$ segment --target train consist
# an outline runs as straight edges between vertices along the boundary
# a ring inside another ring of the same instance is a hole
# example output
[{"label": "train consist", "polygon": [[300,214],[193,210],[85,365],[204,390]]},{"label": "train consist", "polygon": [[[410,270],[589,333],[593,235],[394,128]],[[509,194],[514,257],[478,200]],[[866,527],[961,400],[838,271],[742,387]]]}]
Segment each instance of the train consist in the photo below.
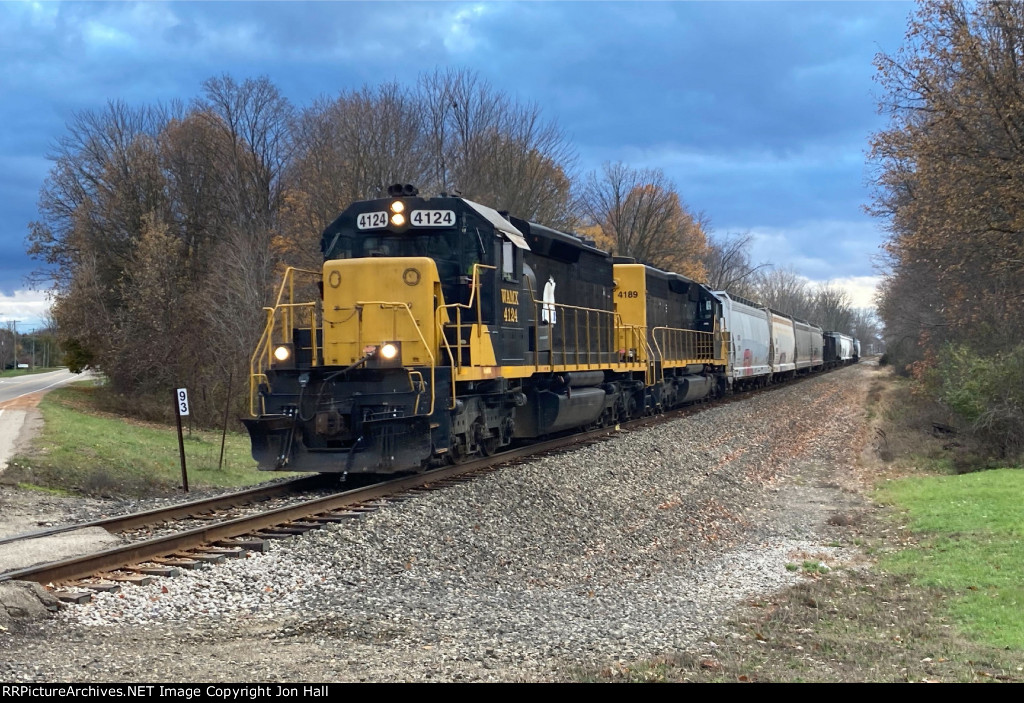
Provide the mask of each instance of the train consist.
[{"label": "train consist", "polygon": [[263,470],[382,474],[415,471],[477,455],[488,455],[513,442],[575,429],[601,426],[855,360],[859,350],[853,339],[671,273],[607,254],[587,239],[513,217],[458,196],[421,197],[412,186],[391,186],[388,198],[357,202],[341,213],[322,235],[322,271],[288,270],[251,364],[251,418],[243,420],[251,436],[253,455]]}]

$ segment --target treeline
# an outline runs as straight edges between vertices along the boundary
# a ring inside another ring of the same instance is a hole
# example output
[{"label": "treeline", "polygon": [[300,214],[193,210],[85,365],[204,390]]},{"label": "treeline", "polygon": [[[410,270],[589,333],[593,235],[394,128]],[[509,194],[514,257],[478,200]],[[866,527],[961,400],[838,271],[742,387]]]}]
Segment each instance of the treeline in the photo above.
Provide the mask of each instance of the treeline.
[{"label": "treeline", "polygon": [[0,371],[21,367],[25,368],[48,367],[59,365],[63,361],[54,331],[50,328],[19,334],[15,321],[6,321],[0,325]]},{"label": "treeline", "polygon": [[[690,209],[662,171],[609,163],[593,173],[576,173],[576,153],[563,131],[534,104],[518,101],[467,71],[436,71],[409,87],[391,83],[353,90],[297,108],[266,78],[238,81],[226,75],[207,80],[194,100],[136,107],[115,101],[102,110],[76,114],[51,155],[54,164],[39,197],[40,220],[31,224],[29,253],[47,265],[40,274],[57,289],[53,316],[72,368],[99,367],[126,408],[154,417],[169,412],[168,390],[187,385],[199,423],[221,417],[230,381],[241,412],[250,354],[265,322],[264,312],[284,264],[319,269],[319,233],[353,200],[383,196],[389,183],[413,183],[425,196],[451,192],[534,221],[591,235],[606,249],[716,285],[739,286],[759,272],[749,261],[749,237],[709,241],[707,217]],[[851,332],[850,321],[839,315],[836,328]]]},{"label": "treeline", "polygon": [[871,155],[878,174],[871,210],[889,226],[886,248],[888,270],[878,310],[886,328],[888,356],[898,370],[915,375],[921,385],[959,416],[965,426],[999,457],[1021,455],[1024,435],[1024,318],[1019,309],[1024,290],[1024,4],[1019,2],[965,3],[946,0],[920,5],[910,23],[905,46],[895,55],[878,55],[876,62],[884,94],[880,108],[891,117],[890,127],[874,136]]},{"label": "treeline", "polygon": [[861,341],[864,355],[868,353],[870,345],[877,343],[879,335],[878,324],[872,310],[854,307],[851,297],[845,290],[831,283],[813,284],[792,269],[763,266],[748,267],[750,274],[733,283],[714,287],[732,292],[772,308],[820,325],[827,331],[837,331],[849,334]]}]

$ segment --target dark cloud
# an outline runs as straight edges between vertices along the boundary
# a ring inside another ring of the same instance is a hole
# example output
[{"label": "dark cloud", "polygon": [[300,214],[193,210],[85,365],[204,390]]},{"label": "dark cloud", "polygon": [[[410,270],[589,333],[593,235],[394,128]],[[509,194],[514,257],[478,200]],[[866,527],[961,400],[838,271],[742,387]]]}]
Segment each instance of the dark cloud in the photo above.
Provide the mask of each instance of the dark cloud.
[{"label": "dark cloud", "polygon": [[[394,79],[412,85],[420,74],[445,66],[472,68],[498,88],[539,104],[547,117],[558,120],[580,152],[580,168],[594,168],[607,159],[664,169],[693,208],[705,211],[719,228],[763,231],[790,238],[793,261],[804,251],[816,278],[831,266],[849,276],[870,274],[870,262],[817,237],[807,223],[830,222],[834,242],[880,240],[874,225],[859,208],[865,200],[863,157],[868,135],[881,127],[873,96],[871,59],[878,50],[894,51],[902,41],[910,3],[757,2],[607,3],[118,3],[0,3],[0,121],[0,165],[6,166],[0,185],[0,248],[22,248],[27,222],[33,218],[35,197],[46,173],[44,157],[75,111],[97,109],[113,98],[139,105],[197,96],[203,79],[225,72],[237,77],[266,74],[300,107],[320,95]],[[0,291],[20,287],[26,257],[18,255],[0,265]]]}]

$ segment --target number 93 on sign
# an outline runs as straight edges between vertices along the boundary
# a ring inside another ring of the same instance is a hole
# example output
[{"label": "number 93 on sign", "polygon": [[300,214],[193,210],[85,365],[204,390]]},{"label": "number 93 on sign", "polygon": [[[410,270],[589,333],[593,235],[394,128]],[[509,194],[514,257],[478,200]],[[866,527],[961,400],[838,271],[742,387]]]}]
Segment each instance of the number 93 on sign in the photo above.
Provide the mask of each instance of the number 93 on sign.
[{"label": "number 93 on sign", "polygon": [[187,394],[187,390],[183,388],[176,389],[176,403],[179,416],[189,416],[189,407]]}]

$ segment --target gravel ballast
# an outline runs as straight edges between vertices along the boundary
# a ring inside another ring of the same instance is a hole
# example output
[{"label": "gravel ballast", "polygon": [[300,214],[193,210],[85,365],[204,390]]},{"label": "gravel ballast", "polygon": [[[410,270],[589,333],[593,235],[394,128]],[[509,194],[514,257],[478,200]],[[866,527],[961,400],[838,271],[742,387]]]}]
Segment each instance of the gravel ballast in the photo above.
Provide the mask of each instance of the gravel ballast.
[{"label": "gravel ballast", "polygon": [[864,437],[864,399],[873,368],[861,365],[818,376],[652,428],[618,434],[608,441],[502,469],[474,480],[389,505],[366,516],[273,544],[268,552],[112,594],[98,594],[90,605],[65,607],[57,616],[0,631],[0,679],[7,681],[272,681],[561,680],[584,668],[654,657],[680,649],[709,646],[708,637],[728,636],[719,625],[734,603],[773,592],[802,577],[786,566],[812,559],[831,566],[854,564],[860,556],[833,546],[831,517],[860,509],[859,499],[848,483]]}]

